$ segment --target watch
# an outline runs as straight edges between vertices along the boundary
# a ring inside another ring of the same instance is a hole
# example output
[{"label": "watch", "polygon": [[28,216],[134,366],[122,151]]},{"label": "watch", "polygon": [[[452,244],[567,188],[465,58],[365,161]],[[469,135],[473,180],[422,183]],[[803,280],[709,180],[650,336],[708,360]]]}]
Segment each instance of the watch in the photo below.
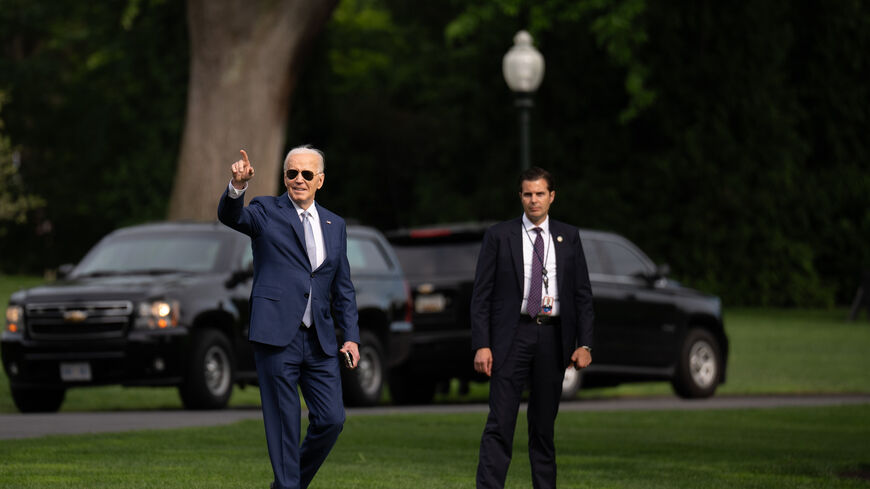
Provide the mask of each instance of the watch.
[{"label": "watch", "polygon": [[591,355],[592,349],[592,348],[588,346],[584,345],[579,348],[581,348],[587,350]]}]

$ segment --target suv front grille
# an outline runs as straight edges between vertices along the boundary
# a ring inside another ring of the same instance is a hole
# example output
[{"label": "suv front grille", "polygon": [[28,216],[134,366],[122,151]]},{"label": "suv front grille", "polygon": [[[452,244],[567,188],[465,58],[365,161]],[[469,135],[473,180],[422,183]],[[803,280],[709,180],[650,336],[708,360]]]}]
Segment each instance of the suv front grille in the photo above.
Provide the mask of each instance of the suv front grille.
[{"label": "suv front grille", "polygon": [[97,302],[28,304],[25,309],[27,324],[31,339],[53,340],[107,339],[124,337],[134,305],[129,301],[99,301]]}]

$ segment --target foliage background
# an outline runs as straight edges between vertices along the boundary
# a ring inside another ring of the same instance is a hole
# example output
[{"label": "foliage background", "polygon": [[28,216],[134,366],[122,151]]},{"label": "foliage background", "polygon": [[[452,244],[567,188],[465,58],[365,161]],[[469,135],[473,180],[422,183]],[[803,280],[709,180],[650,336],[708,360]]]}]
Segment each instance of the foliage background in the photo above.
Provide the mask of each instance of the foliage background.
[{"label": "foliage background", "polygon": [[[748,2],[605,0],[524,2],[520,0],[416,2],[393,0],[343,0],[311,54],[292,101],[287,146],[309,142],[327,151],[328,183],[317,197],[330,209],[381,229],[443,222],[502,219],[517,215],[518,131],[513,99],[501,76],[501,60],[518,28],[529,28],[548,65],[532,118],[533,163],[551,170],[558,181],[554,217],[580,226],[616,230],[639,244],[658,262],[668,262],[679,280],[722,296],[726,304],[831,306],[851,302],[862,269],[870,267],[870,141],[870,4],[854,0]],[[0,271],[34,272],[76,260],[104,233],[118,226],[164,217],[184,119],[188,61],[184,3],[161,0],[102,2],[0,0],[0,90],[8,97],[1,114],[5,135],[19,156],[21,183],[16,192],[36,195],[46,202],[26,223],[0,222],[7,235],[0,244]]]}]

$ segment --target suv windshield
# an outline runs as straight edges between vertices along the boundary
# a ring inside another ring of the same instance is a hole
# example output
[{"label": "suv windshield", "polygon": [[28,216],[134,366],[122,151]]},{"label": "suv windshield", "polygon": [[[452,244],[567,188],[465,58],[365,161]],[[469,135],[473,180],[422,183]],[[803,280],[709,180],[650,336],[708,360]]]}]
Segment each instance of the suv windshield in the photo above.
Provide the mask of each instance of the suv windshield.
[{"label": "suv windshield", "polygon": [[477,255],[480,247],[480,242],[460,243],[412,246],[393,245],[403,269],[408,277],[413,279],[437,276],[456,275],[468,275],[473,277],[476,266]]},{"label": "suv windshield", "polygon": [[101,243],[86,256],[74,272],[75,276],[137,273],[211,272],[217,269],[219,255],[224,243],[220,237],[213,233],[193,233],[189,234],[167,233],[142,234],[138,233],[111,237]]}]

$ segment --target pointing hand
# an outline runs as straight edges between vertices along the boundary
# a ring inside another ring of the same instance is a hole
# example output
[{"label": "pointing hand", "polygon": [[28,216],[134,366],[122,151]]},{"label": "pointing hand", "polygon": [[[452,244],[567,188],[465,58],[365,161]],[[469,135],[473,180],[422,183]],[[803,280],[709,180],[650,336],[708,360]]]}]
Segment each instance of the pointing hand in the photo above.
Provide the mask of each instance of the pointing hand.
[{"label": "pointing hand", "polygon": [[250,163],[248,156],[245,150],[240,150],[241,158],[231,165],[231,169],[233,176],[232,183],[235,188],[240,190],[246,187],[248,181],[254,176],[254,170]]}]

